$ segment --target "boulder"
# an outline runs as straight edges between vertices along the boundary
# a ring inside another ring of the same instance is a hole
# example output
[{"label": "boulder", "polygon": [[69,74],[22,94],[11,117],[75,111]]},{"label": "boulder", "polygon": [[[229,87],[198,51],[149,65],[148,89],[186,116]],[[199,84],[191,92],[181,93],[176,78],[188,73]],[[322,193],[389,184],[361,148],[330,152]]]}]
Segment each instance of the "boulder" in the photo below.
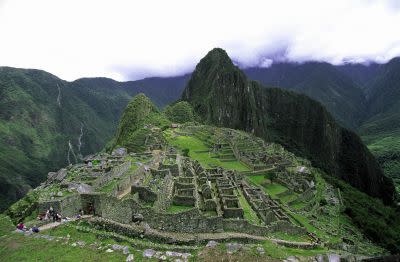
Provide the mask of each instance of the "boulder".
[{"label": "boulder", "polygon": [[206,246],[207,247],[213,248],[217,246],[218,244],[218,242],[212,240],[208,242]]},{"label": "boulder", "polygon": [[57,172],[49,172],[47,176],[48,181],[49,180],[53,180],[57,174]]},{"label": "boulder", "polygon": [[262,246],[258,246],[256,249],[257,251],[260,255],[264,255],[265,253],[265,251],[263,247]]},{"label": "boulder", "polygon": [[124,252],[122,253],[126,255],[129,254],[129,250],[128,246],[124,246],[122,250]]},{"label": "boulder", "polygon": [[134,255],[133,254],[129,254],[126,259],[126,262],[130,262],[134,261]]},{"label": "boulder", "polygon": [[81,194],[84,193],[89,193],[93,192],[93,188],[90,186],[86,184],[80,183],[82,184],[78,184],[76,188],[76,190],[79,191],[77,192]]},{"label": "boulder", "polygon": [[155,254],[157,252],[151,249],[146,249],[145,251],[144,249],[143,256],[143,257],[150,258],[152,258]]},{"label": "boulder", "polygon": [[60,181],[62,181],[67,175],[67,169],[63,168],[64,169],[60,169],[57,173],[56,178],[55,176],[55,180]]},{"label": "boulder", "polygon": [[236,243],[227,243],[226,246],[227,252],[228,254],[232,254],[240,250],[243,246],[242,244]]},{"label": "boulder", "polygon": [[125,148],[120,147],[122,148],[118,148],[112,151],[112,156],[126,156],[127,154],[127,149]]}]

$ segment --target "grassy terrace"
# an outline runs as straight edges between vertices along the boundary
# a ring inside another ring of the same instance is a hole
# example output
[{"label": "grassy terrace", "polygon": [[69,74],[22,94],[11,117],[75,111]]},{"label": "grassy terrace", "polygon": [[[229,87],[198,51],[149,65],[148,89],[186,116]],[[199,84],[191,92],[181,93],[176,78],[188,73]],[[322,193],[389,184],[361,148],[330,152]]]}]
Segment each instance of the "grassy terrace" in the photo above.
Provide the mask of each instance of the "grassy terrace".
[{"label": "grassy terrace", "polygon": [[194,208],[193,206],[189,206],[177,205],[172,204],[168,209],[167,211],[170,213],[178,213],[182,212],[187,211]]},{"label": "grassy terrace", "polygon": [[239,195],[238,196],[240,204],[240,205],[243,209],[244,213],[244,218],[251,223],[257,225],[261,225],[261,222],[259,218],[255,212],[251,207],[248,202],[243,195],[242,192],[239,191]]},{"label": "grassy terrace", "polygon": [[[279,200],[283,203],[286,203],[286,201],[277,195],[288,190],[287,188],[282,185],[276,183],[272,183],[268,184],[264,183],[269,179],[264,175],[257,175],[255,176],[247,176],[248,179],[255,185],[259,186],[269,195],[273,198]],[[321,237],[321,236],[326,237],[325,233],[311,225],[309,219],[302,215],[290,211],[287,207],[283,206],[282,207],[291,217],[293,222],[300,225],[305,227],[309,232],[312,232]]]},{"label": "grassy terrace", "polygon": [[288,190],[286,187],[280,184],[276,183],[271,183],[265,174],[260,174],[262,175],[251,175],[247,176],[248,180],[255,185],[260,186],[263,188],[264,192],[265,192],[273,198],[278,198],[278,194],[282,193]]},{"label": "grassy terrace", "polygon": [[183,135],[175,136],[172,130],[165,130],[164,133],[169,143],[170,144],[180,149],[181,150],[185,149],[189,149],[189,156],[194,159],[199,161],[204,167],[209,168],[213,165],[222,167],[226,169],[230,169],[240,171],[249,171],[250,169],[245,165],[239,161],[231,161],[225,162],[213,157],[214,155],[208,152],[209,148],[205,144],[203,141],[196,137],[192,136],[181,136]]}]

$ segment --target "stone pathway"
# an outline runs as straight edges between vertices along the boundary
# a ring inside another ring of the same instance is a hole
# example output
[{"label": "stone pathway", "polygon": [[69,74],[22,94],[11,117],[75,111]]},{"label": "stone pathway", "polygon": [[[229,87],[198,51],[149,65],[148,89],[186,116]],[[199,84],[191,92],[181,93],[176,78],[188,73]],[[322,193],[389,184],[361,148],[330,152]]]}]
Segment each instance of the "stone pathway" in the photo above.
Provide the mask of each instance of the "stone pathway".
[{"label": "stone pathway", "polygon": [[[49,223],[39,227],[39,232],[50,229],[57,227],[62,224],[78,220],[77,218],[73,218],[69,220],[64,222],[55,222]],[[92,217],[92,215],[84,215],[79,219],[87,219]]]}]

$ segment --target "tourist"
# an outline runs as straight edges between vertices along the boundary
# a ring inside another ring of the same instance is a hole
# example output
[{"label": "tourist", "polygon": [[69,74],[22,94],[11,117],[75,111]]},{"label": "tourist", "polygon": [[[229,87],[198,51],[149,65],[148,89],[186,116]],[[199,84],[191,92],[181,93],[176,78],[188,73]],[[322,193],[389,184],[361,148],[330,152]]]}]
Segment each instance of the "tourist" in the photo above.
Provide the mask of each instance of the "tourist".
[{"label": "tourist", "polygon": [[36,225],[31,228],[31,232],[35,233],[39,233],[40,230],[39,229]]},{"label": "tourist", "polygon": [[17,227],[18,230],[23,231],[26,229],[24,224],[22,222],[18,224]]},{"label": "tourist", "polygon": [[49,220],[51,216],[50,215],[50,210],[46,210],[46,214],[45,215],[44,220]]},{"label": "tourist", "polygon": [[50,206],[49,213],[53,220],[53,222],[55,222],[57,217],[56,215],[57,215],[55,211],[52,206]]}]

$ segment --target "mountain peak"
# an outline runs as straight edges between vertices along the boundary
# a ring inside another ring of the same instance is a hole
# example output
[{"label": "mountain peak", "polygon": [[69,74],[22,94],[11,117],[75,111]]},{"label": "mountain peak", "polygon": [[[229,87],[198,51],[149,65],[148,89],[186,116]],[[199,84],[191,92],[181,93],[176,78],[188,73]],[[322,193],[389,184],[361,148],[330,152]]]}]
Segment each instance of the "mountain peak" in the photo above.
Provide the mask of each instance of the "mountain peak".
[{"label": "mountain peak", "polygon": [[131,137],[133,133],[142,127],[144,122],[146,118],[150,116],[151,114],[158,113],[158,109],[147,96],[142,93],[137,94],[128,104],[122,115],[119,125],[116,138],[116,145],[126,146],[131,141]]},{"label": "mountain peak", "polygon": [[225,50],[221,48],[213,48],[213,49],[209,51],[205,57],[203,59],[207,60],[211,60],[215,62],[228,62],[232,63],[230,58]]},{"label": "mountain peak", "polygon": [[220,69],[225,68],[233,68],[234,66],[230,58],[225,50],[221,48],[215,48],[210,51],[209,51],[205,57],[201,59],[199,63],[196,67],[196,71],[204,71],[204,69],[212,69],[214,70],[220,68]]},{"label": "mountain peak", "polygon": [[358,136],[340,126],[321,104],[305,96],[279,89],[264,88],[256,82],[249,81],[242,71],[232,63],[224,50],[217,48],[210,51],[199,63],[183,93],[182,100],[188,101],[205,123],[251,132],[269,142],[276,142],[282,144],[290,150],[308,158],[318,167],[332,175],[336,175],[361,190],[373,196],[382,198],[387,204],[393,202],[394,189],[393,185],[383,174],[381,169],[372,155],[361,141]]}]

